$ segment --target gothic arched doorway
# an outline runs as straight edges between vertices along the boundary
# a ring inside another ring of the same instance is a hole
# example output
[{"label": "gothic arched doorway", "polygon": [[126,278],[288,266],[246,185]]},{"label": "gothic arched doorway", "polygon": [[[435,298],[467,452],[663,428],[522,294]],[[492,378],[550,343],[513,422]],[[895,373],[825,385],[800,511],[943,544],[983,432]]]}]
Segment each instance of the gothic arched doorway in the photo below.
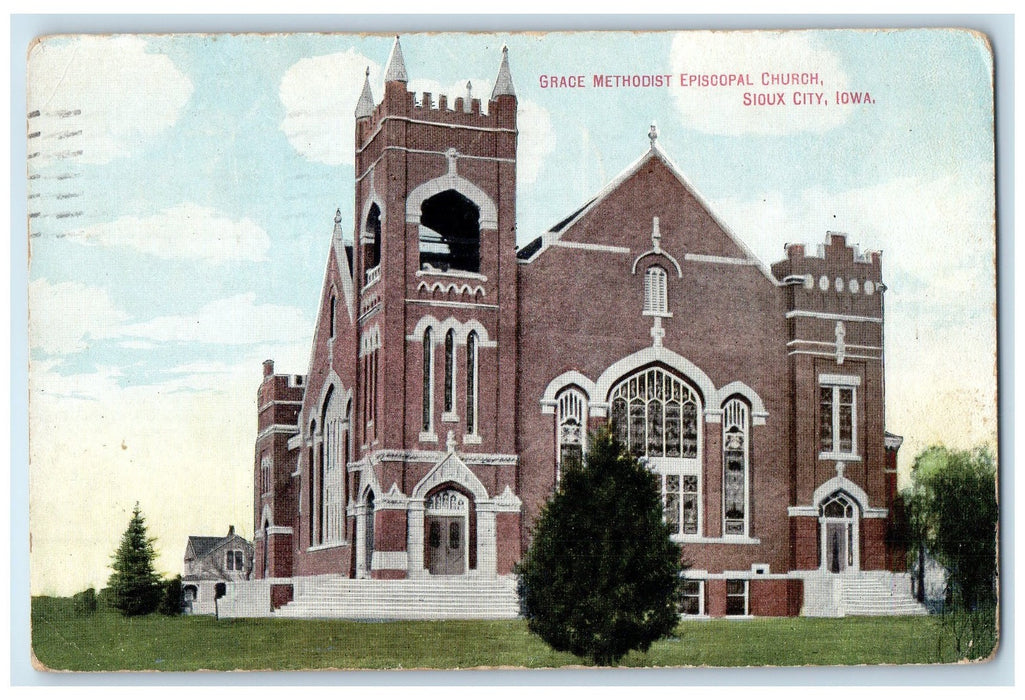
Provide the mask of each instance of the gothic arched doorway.
[{"label": "gothic arched doorway", "polygon": [[469,564],[469,524],[470,498],[454,488],[446,487],[432,493],[425,501],[425,527],[427,534],[425,548],[426,568],[431,575],[461,575],[467,572]]},{"label": "gothic arched doorway", "polygon": [[846,571],[859,569],[859,512],[854,500],[844,492],[838,490],[825,500],[820,507],[820,537],[821,565],[824,570],[830,573],[842,573]]}]

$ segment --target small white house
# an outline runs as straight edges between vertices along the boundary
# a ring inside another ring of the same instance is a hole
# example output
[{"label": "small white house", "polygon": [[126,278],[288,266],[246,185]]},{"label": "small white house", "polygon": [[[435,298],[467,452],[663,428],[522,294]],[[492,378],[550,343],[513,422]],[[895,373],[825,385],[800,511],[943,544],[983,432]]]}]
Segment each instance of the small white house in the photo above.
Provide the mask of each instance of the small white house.
[{"label": "small white house", "polygon": [[184,610],[187,614],[216,614],[216,599],[224,595],[228,582],[247,580],[251,577],[254,560],[254,546],[236,533],[233,524],[225,537],[211,536],[189,536],[186,546],[182,579]]}]

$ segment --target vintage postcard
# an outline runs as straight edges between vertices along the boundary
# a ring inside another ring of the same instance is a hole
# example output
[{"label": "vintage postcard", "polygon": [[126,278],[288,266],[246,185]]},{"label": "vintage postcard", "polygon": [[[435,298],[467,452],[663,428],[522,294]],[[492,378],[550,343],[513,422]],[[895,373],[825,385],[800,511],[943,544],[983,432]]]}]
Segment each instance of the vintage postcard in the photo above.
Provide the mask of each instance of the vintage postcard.
[{"label": "vintage postcard", "polygon": [[992,658],[998,643],[994,58],[986,35],[963,29],[383,34],[68,35],[39,37],[27,57],[32,647],[39,670],[251,670],[613,666],[776,666],[945,663]]}]

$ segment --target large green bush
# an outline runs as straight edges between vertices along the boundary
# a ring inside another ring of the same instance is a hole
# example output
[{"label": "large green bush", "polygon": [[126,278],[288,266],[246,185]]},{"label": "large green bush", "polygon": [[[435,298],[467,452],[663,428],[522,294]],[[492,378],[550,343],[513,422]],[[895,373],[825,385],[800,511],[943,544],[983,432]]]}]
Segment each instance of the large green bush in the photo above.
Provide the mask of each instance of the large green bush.
[{"label": "large green bush", "polygon": [[653,642],[672,633],[678,623],[681,553],[663,519],[663,507],[658,480],[603,429],[596,434],[583,466],[566,468],[558,489],[538,518],[529,550],[517,569],[521,609],[530,629],[557,651],[568,651],[602,666],[614,663],[632,649],[646,651]]}]

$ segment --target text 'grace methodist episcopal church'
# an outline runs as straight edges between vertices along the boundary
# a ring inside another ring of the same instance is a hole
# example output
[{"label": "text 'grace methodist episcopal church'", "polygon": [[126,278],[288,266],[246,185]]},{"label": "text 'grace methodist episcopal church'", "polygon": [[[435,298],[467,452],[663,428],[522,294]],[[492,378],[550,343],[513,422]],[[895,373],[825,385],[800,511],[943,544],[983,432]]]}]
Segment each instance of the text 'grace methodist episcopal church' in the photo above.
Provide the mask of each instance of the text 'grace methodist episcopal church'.
[{"label": "text 'grace methodist episcopal church'", "polygon": [[[682,612],[699,615],[829,615],[908,611],[904,552],[887,544],[896,487],[896,453],[902,439],[884,432],[883,291],[879,253],[860,254],[841,234],[830,233],[815,253],[790,244],[785,259],[768,268],[719,220],[659,146],[654,126],[640,158],[582,207],[526,246],[516,250],[517,99],[505,51],[490,100],[408,93],[406,68],[397,39],[387,66],[383,99],[376,104],[367,80],[355,108],[355,244],[345,244],[337,215],[307,374],[275,375],[272,361],[265,362],[255,452],[255,582],[221,607],[227,614],[257,592],[266,615],[374,617],[516,615],[511,571],[529,544],[530,528],[567,466],[586,458],[587,432],[605,424],[659,476],[668,521],[689,565]],[[420,594],[413,606],[399,594],[407,589]],[[430,591],[442,597],[432,613]]]}]

